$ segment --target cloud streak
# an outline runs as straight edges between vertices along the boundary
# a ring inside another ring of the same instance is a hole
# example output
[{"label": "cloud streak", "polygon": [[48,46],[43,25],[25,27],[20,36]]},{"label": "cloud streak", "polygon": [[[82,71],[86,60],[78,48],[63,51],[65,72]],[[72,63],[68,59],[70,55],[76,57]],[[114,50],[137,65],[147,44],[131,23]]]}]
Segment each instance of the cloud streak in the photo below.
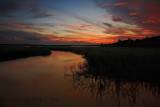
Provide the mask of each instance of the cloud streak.
[{"label": "cloud streak", "polygon": [[[90,0],[86,2],[82,0],[78,1],[72,0],[61,0],[61,2],[58,0],[3,0],[0,4],[0,28],[1,32],[4,31],[7,33],[2,33],[6,35],[1,35],[1,39],[5,41],[16,42],[25,41],[39,43],[37,42],[47,43],[51,43],[53,42],[58,44],[63,43],[61,44],[67,43],[65,44],[74,43],[72,44],[81,43],[102,43],[100,42],[110,43],[116,41],[116,39],[120,38],[124,39],[129,37],[134,39],[138,38],[142,38],[148,36],[153,36],[160,35],[160,1],[158,0]],[[20,36],[20,34],[26,36]]]},{"label": "cloud streak", "polygon": [[76,38],[66,37],[58,37],[54,35],[45,35],[37,33],[32,33],[20,31],[15,31],[9,30],[1,31],[0,29],[0,43],[3,44],[16,44],[14,43],[19,44],[34,44],[51,45],[81,45],[94,44],[94,43],[86,41],[85,39]]},{"label": "cloud streak", "polygon": [[[1,2],[0,9],[0,17],[4,17],[13,18],[13,17],[24,18],[27,16],[34,19],[37,18],[47,18],[57,16],[53,14],[48,12],[47,10],[41,8],[41,7],[36,0],[22,0],[24,1],[20,0],[3,0],[3,2]],[[12,14],[15,13],[14,15]],[[23,17],[22,15],[23,12]],[[17,13],[18,12],[20,13]]]},{"label": "cloud streak", "polygon": [[84,30],[95,29],[99,27],[97,26],[85,24],[60,24],[60,26],[64,26],[72,29],[80,30]]},{"label": "cloud streak", "polygon": [[122,21],[121,18],[118,18],[112,17],[112,21],[115,22],[121,22]]},{"label": "cloud streak", "polygon": [[18,23],[19,22],[1,22],[0,25],[1,28],[4,29],[13,29],[18,30],[16,29],[21,30],[33,31],[42,32],[45,30],[42,28],[40,28],[34,27],[34,24]]},{"label": "cloud streak", "polygon": [[118,6],[128,5],[130,3],[126,2],[119,2],[121,3],[116,3],[113,5]]}]

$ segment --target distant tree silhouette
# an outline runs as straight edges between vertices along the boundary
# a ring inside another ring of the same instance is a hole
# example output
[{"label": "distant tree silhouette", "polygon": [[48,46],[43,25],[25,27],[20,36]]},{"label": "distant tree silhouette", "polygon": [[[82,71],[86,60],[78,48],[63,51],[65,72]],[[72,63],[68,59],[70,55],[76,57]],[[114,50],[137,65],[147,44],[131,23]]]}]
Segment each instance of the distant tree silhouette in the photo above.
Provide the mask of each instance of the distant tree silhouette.
[{"label": "distant tree silhouette", "polygon": [[119,38],[118,42],[117,42],[110,44],[105,44],[102,46],[106,46],[121,47],[160,47],[160,36],[150,37],[149,39],[148,35],[146,38],[133,40],[130,38],[127,39],[129,40],[120,40]]}]

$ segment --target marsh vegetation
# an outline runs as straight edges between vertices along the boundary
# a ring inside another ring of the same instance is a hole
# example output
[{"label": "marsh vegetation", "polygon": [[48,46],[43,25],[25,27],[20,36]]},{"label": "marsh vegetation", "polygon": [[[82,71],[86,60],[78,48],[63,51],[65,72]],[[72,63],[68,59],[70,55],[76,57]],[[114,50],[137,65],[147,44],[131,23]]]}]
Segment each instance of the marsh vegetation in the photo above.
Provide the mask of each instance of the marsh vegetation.
[{"label": "marsh vegetation", "polygon": [[38,56],[43,55],[41,56],[49,55],[51,50],[68,51],[83,55],[86,60],[86,62],[88,65],[88,73],[91,73],[95,75],[101,76],[105,75],[106,76],[118,78],[125,78],[135,80],[159,81],[160,63],[160,48],[145,48],[125,47],[81,47],[61,46],[12,46],[8,45],[10,46],[0,46],[0,61],[14,59],[23,57],[34,56]]},{"label": "marsh vegetation", "polygon": [[50,55],[51,53],[49,49],[37,46],[25,45],[0,45],[0,61],[10,60],[22,58],[33,56],[43,56]]},{"label": "marsh vegetation", "polygon": [[71,47],[55,47],[52,49],[56,50],[71,51],[79,54],[83,54],[86,60],[88,72],[98,76],[106,76],[120,78],[125,78],[135,80],[159,81],[159,75],[158,75],[160,71],[160,49],[158,48],[138,48],[118,47],[81,47],[77,48]]},{"label": "marsh vegetation", "polygon": [[[79,105],[80,107],[84,106],[89,107],[117,106],[130,107],[139,107],[143,106],[147,107],[154,106],[160,106],[159,102],[160,96],[160,81],[159,76],[160,66],[160,52],[159,48],[138,48],[116,47],[81,47],[59,46],[23,46],[3,48],[6,56],[13,56],[12,52],[27,52],[23,50],[29,50],[30,54],[26,54],[30,56],[37,55],[43,55],[44,50],[48,50],[44,52],[49,52],[52,50],[61,50],[59,51],[52,51],[52,54],[46,57],[35,57],[27,58],[20,60],[1,62],[0,70],[1,72],[1,86],[2,84],[1,98],[6,98],[4,96],[13,97],[9,95],[15,94],[13,98],[21,97],[22,93],[23,97],[32,99],[33,95],[37,97],[45,96],[46,98],[50,98],[55,97],[59,99],[59,102],[49,103],[45,103],[47,105],[55,105],[59,106],[63,103],[75,106]],[[8,87],[7,90],[13,89],[18,91],[11,91],[8,95],[5,87]],[[23,102],[24,105],[29,104],[27,105],[33,106],[33,103],[27,102]],[[37,51],[35,50],[37,49],[38,54],[34,54],[31,50]],[[9,102],[15,104],[19,104],[22,102]],[[8,102],[2,102],[3,105],[8,104]],[[70,52],[60,52],[62,51],[72,51]],[[64,72],[64,67],[67,69]],[[72,52],[77,53],[77,54],[70,53]],[[39,102],[40,105],[44,103]],[[19,59],[22,56],[18,56]],[[37,85],[35,88],[35,83]],[[13,84],[17,84],[16,86]]]},{"label": "marsh vegetation", "polygon": [[[96,100],[97,107],[101,107],[105,106],[106,102],[110,102],[114,99],[116,104],[114,105],[118,107],[124,106],[129,107],[129,106],[133,107],[134,106],[136,107],[141,106],[139,107],[144,106],[140,99],[138,99],[142,97],[144,100],[144,96],[142,95],[147,95],[147,93],[150,93],[152,97],[159,98],[160,94],[160,84],[158,83],[142,81],[134,80],[119,78],[112,78],[105,75],[100,75],[92,73],[92,70],[90,73],[90,68],[89,68],[87,63],[85,61],[84,63],[74,64],[66,67],[66,71],[65,76],[69,82],[72,87],[72,90],[76,92],[78,92],[85,96],[87,94],[88,94],[93,98]],[[147,102],[148,106],[159,106],[159,104],[157,103],[152,104],[148,103]],[[150,99],[149,95],[148,98],[149,99]]]}]

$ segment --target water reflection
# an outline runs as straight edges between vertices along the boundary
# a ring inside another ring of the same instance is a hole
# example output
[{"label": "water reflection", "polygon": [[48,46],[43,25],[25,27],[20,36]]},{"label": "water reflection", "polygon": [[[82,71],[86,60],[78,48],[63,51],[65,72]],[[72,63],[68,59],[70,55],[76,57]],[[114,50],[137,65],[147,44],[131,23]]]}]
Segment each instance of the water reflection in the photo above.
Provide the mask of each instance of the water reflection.
[{"label": "water reflection", "polygon": [[67,105],[71,107],[75,107],[75,103],[73,103],[74,96],[70,98],[68,97],[71,95],[72,91],[69,90],[67,82],[64,78],[64,67],[67,65],[71,65],[75,63],[83,62],[83,59],[81,55],[73,54],[75,53],[67,52],[53,51],[51,55],[50,56],[42,57],[32,57],[20,59],[15,60],[11,61],[0,62],[0,107],[65,107],[65,105]]},{"label": "water reflection", "polygon": [[[84,58],[80,55],[75,54],[70,52],[53,51],[51,55],[46,57],[33,57],[3,62],[0,63],[0,107],[102,107],[100,106],[107,107],[119,107],[117,106],[126,107],[132,106],[139,107],[159,107],[160,105],[159,87],[151,83],[143,82],[134,82],[118,79],[107,78],[103,75],[99,76],[91,72],[92,68],[89,68],[87,62],[84,63]],[[65,78],[63,77],[65,73]]]},{"label": "water reflection", "polygon": [[[137,107],[141,107],[143,106],[148,107],[152,106],[159,107],[160,105],[159,98],[160,100],[160,87],[156,84],[154,84],[150,82],[144,82],[132,81],[120,79],[107,78],[106,76],[100,76],[91,72],[90,72],[87,61],[83,63],[76,64],[69,66],[67,66],[65,76],[71,84],[72,82],[72,87],[74,91],[77,91],[87,96],[89,93],[96,101],[96,103],[98,107],[109,106],[109,103],[105,103],[108,102],[112,102],[112,106],[120,107],[124,107],[124,106],[128,107],[129,106],[133,107],[133,106]],[[114,106],[113,101],[117,102],[116,103]]]}]

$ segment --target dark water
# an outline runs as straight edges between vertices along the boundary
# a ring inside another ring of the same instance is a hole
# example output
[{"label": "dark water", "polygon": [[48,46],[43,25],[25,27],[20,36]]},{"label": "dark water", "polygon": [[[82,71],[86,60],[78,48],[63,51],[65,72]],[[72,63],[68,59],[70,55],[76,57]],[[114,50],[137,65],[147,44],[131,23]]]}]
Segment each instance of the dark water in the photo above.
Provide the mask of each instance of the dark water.
[{"label": "dark water", "polygon": [[96,77],[90,74],[78,73],[85,70],[85,67],[78,65],[83,65],[84,59],[81,55],[77,55],[73,53],[67,52],[53,51],[51,55],[46,57],[33,57],[11,61],[1,62],[0,65],[0,107],[107,107],[160,107],[160,98],[159,87],[149,82],[133,82],[103,77]]}]

